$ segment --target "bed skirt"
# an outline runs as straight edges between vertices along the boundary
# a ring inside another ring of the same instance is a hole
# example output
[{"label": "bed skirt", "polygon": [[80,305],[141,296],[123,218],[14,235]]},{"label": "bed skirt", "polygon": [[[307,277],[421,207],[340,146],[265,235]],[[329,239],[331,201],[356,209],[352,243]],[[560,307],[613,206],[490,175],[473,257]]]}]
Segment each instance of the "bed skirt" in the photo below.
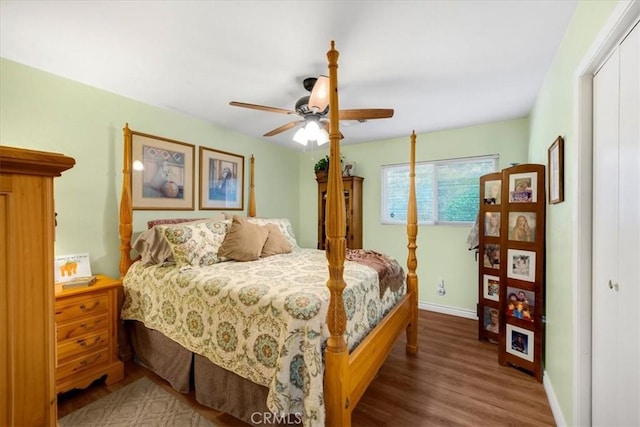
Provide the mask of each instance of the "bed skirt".
[{"label": "bed skirt", "polygon": [[301,425],[301,419],[291,415],[287,423],[273,423],[274,418],[266,407],[268,388],[254,383],[236,374],[214,364],[204,357],[193,353],[159,332],[145,327],[142,322],[127,320],[135,361],[166,380],[177,392],[188,393],[193,389],[197,401],[206,406],[235,417],[249,424],[262,427],[290,425]]}]

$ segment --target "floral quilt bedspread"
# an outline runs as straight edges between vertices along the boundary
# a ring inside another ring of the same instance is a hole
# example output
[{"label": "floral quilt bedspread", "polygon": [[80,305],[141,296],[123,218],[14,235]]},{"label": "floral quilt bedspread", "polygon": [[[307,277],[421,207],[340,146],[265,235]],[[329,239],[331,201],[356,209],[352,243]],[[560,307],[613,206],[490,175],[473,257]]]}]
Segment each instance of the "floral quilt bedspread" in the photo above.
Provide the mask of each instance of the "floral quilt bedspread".
[{"label": "floral quilt bedspread", "polygon": [[[224,262],[208,267],[180,271],[177,267],[156,266],[144,267],[135,262],[124,279],[125,299],[121,318],[141,321],[148,327],[159,331],[188,349],[206,357],[216,364],[269,389],[267,405],[272,412],[280,414],[301,414],[305,425],[324,425],[323,390],[323,346],[330,333],[325,323],[329,300],[327,259],[324,251],[296,248],[292,253],[273,256],[250,262]],[[344,279],[347,285],[343,293],[347,318],[346,338],[349,349],[353,349],[406,292],[406,284],[395,292],[389,289],[380,297],[377,272],[373,269],[355,262],[345,261]]]}]

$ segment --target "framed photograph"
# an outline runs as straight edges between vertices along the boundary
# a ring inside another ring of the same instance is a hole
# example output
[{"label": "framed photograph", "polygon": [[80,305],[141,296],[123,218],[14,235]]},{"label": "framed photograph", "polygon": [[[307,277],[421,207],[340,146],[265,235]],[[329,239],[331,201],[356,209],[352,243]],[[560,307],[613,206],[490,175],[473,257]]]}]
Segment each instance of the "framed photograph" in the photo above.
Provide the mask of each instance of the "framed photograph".
[{"label": "framed photograph", "polygon": [[190,144],[132,131],[132,145],[131,149],[132,157],[132,199],[133,209],[142,210],[194,210],[194,172],[195,146]]},{"label": "framed photograph", "polygon": [[548,182],[549,204],[556,204],[564,201],[564,141],[561,135],[559,136],[548,149]]},{"label": "framed photograph", "polygon": [[537,172],[527,173],[511,174],[509,177],[509,203],[533,203],[537,202]]},{"label": "framed photograph", "polygon": [[491,181],[486,181],[484,188],[484,204],[490,204],[501,205],[501,180],[493,180]]},{"label": "framed photograph", "polygon": [[230,210],[242,210],[244,199],[243,195],[244,183],[244,156],[216,150],[204,147],[200,147],[199,153],[200,159],[200,200],[199,209],[204,210],[209,209],[213,210],[217,209]]},{"label": "framed photograph", "polygon": [[489,306],[485,306],[483,316],[483,325],[484,329],[490,332],[498,334],[499,332],[499,313],[498,309]]},{"label": "framed photograph", "polygon": [[524,242],[535,242],[536,222],[536,212],[509,212],[509,240]]},{"label": "framed photograph", "polygon": [[499,277],[485,274],[483,277],[483,294],[484,298],[495,301],[499,301],[499,284],[500,282]]},{"label": "framed photograph", "polygon": [[515,287],[507,286],[507,306],[506,315],[532,322],[534,321],[535,301],[535,292]]},{"label": "framed photograph", "polygon": [[500,265],[499,266],[500,260],[500,245],[494,244],[485,244],[484,251],[484,256],[483,263],[484,267],[490,268],[499,269]]},{"label": "framed photograph", "polygon": [[535,282],[536,257],[536,253],[532,251],[528,251],[512,249],[508,249],[507,254],[507,277],[531,282]]},{"label": "framed photograph", "polygon": [[55,283],[65,283],[81,277],[87,277],[92,276],[90,264],[89,253],[80,253],[78,254],[60,255],[55,257],[54,263],[55,267],[54,276]]},{"label": "framed photograph", "polygon": [[500,212],[485,212],[484,225],[484,235],[490,237],[500,237]]},{"label": "framed photograph", "polygon": [[506,352],[521,358],[530,362],[534,362],[534,331],[530,331],[511,324],[506,324]]}]

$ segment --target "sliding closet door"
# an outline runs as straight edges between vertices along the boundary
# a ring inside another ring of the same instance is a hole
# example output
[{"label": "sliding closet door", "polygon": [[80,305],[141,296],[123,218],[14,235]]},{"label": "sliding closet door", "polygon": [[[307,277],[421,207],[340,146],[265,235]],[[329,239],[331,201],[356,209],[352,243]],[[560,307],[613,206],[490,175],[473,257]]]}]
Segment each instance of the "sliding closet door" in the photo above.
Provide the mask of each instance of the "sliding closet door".
[{"label": "sliding closet door", "polygon": [[638,314],[640,305],[640,171],[640,70],[639,66],[640,52],[639,31],[637,27],[613,53],[594,78],[594,130],[593,235],[593,273],[592,294],[593,298],[592,339],[592,421],[594,426],[617,426],[640,425],[640,395],[638,381],[640,377],[640,318]]}]

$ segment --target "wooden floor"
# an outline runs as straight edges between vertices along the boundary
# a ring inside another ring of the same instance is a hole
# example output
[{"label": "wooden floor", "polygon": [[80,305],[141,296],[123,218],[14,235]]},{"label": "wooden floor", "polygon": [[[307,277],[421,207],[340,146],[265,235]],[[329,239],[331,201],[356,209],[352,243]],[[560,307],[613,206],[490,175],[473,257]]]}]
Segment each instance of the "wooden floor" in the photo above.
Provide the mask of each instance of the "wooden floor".
[{"label": "wooden floor", "polygon": [[[497,364],[497,345],[477,340],[477,321],[420,310],[419,349],[417,357],[406,356],[404,348],[405,336],[399,338],[388,359],[352,414],[352,425],[357,426],[516,426],[555,426],[554,420],[542,385],[532,377],[514,368]],[[192,395],[183,395],[172,390],[166,382],[144,368],[129,362],[125,366],[125,380],[110,386],[98,384],[82,391],[73,391],[58,397],[58,416],[61,417],[143,376],[150,378],[186,402],[205,417],[222,426],[246,426],[241,422],[200,405]]]}]

